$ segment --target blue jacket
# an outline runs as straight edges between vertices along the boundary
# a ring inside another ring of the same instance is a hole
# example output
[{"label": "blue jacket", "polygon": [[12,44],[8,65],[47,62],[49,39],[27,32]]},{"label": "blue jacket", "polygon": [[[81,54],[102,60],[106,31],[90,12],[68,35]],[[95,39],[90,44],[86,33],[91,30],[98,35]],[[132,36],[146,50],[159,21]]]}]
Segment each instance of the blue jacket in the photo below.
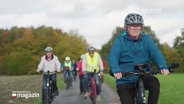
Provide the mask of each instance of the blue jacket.
[{"label": "blue jacket", "polygon": [[[139,37],[137,40],[137,41],[132,40],[128,35],[126,31],[123,32],[123,33],[117,36],[111,48],[110,52],[108,56],[108,61],[110,68],[110,69],[113,73],[122,72],[130,72],[135,71],[134,68],[135,65],[139,64],[148,63],[150,68],[151,65],[151,57],[160,69],[164,68],[167,69],[168,69],[166,62],[162,54],[151,38],[149,34],[145,34],[141,32]],[[129,78],[123,77],[120,79],[116,79],[116,84],[133,83],[137,82],[138,76],[132,75]],[[149,69],[145,69],[145,71],[150,69],[148,68]]]}]

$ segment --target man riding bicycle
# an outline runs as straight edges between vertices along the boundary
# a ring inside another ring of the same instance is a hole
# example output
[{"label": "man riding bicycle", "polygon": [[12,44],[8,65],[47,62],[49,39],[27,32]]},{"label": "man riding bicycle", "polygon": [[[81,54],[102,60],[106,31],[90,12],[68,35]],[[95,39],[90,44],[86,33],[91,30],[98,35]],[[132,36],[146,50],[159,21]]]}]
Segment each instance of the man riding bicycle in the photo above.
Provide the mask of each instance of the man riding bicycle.
[{"label": "man riding bicycle", "polygon": [[[151,58],[152,58],[159,68],[160,70],[161,68],[161,73],[165,75],[169,74],[168,67],[163,56],[149,34],[144,34],[146,33],[141,32],[143,24],[143,19],[141,15],[136,13],[131,13],[126,16],[124,23],[124,28],[125,30],[119,35],[115,39],[109,54],[108,57],[108,61],[110,68],[116,79],[117,91],[120,98],[121,104],[134,104],[134,98],[136,90],[135,85],[136,81],[138,80],[138,76],[134,75],[133,75],[128,78],[122,77],[122,73],[125,72],[130,72],[135,71],[134,66],[138,64],[148,63],[149,68],[147,68],[143,71],[149,71],[149,69],[151,65]],[[160,86],[159,81],[156,77],[151,74],[150,74],[143,77],[143,81],[145,88],[145,89],[149,90],[148,99],[148,104],[157,104],[160,90]]]},{"label": "man riding bicycle", "polygon": [[82,62],[82,68],[84,76],[83,75],[84,81],[84,88],[85,94],[84,96],[86,97],[90,95],[89,90],[89,85],[90,81],[91,77],[90,79],[91,76],[86,73],[90,72],[94,72],[94,70],[96,70],[96,74],[95,72],[94,76],[97,87],[97,100],[99,101],[101,100],[100,95],[100,83],[98,73],[103,74],[103,65],[102,60],[100,56],[96,51],[95,53],[95,48],[93,46],[89,46],[88,48],[88,52],[84,55]]},{"label": "man riding bicycle", "polygon": [[[46,85],[47,77],[48,77],[50,76],[53,83],[52,86],[53,84],[53,90],[52,95],[54,96],[58,96],[59,94],[56,82],[56,71],[59,72],[60,72],[60,67],[61,65],[59,61],[57,56],[53,55],[53,49],[50,47],[46,47],[45,50],[45,55],[41,57],[41,60],[38,66],[37,71],[38,72],[43,72],[42,90],[42,103],[44,103],[46,92]],[[50,73],[50,75],[49,76],[47,75],[47,71],[51,72]]]},{"label": "man riding bicycle", "polygon": [[73,74],[72,70],[73,72],[73,66],[69,56],[67,56],[66,58],[65,56],[65,60],[61,67],[61,70],[64,71],[64,80],[66,84],[66,79],[67,73],[71,79],[70,82],[71,80],[71,85],[72,87]]}]

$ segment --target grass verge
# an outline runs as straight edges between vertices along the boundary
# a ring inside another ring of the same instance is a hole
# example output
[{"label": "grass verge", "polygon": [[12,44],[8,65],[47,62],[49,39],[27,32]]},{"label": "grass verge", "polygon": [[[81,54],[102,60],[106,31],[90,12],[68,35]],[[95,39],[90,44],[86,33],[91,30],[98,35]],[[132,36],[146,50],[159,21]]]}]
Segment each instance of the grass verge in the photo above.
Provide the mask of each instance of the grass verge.
[{"label": "grass verge", "polygon": [[[41,96],[42,81],[42,75],[23,75],[21,76],[0,76],[0,104],[41,104],[41,99],[42,94]],[[34,92],[39,93],[39,97],[35,98],[12,98],[12,91],[31,91],[32,94]],[[58,74],[57,77],[58,77],[57,84],[58,88],[61,89],[64,84],[62,76],[62,74]]]},{"label": "grass verge", "polygon": [[[159,79],[160,83],[160,95],[158,104],[184,104],[184,74],[182,73],[173,73],[166,76],[161,75],[157,75],[155,76]],[[107,74],[106,74],[104,79],[107,84],[114,90],[116,90],[115,79],[109,75]]]}]

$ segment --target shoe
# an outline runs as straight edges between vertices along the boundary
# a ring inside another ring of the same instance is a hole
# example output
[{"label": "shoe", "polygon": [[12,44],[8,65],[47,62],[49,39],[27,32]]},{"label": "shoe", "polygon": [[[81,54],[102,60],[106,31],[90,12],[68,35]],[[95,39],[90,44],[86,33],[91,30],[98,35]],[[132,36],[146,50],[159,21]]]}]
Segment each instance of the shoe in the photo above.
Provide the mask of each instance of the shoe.
[{"label": "shoe", "polygon": [[85,98],[89,96],[91,94],[88,92],[86,92],[84,96]]},{"label": "shoe", "polygon": [[101,99],[100,95],[97,95],[96,100],[97,101],[101,101]]}]

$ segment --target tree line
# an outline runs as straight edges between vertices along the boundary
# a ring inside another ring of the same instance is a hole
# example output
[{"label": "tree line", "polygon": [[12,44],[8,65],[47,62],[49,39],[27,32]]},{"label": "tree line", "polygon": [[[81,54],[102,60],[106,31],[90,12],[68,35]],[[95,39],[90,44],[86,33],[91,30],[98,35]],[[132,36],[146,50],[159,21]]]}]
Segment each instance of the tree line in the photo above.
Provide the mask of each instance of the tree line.
[{"label": "tree line", "polygon": [[43,26],[37,27],[39,28],[29,27],[25,27],[27,28],[21,27],[16,27],[16,26],[9,29],[0,29],[0,75],[15,75],[32,74],[36,74],[35,70],[36,70],[40,60],[43,55],[45,54],[44,49],[48,46],[52,47],[55,55],[58,56],[59,60],[62,62],[66,56],[70,56],[71,58],[72,59],[77,61],[81,54],[85,52],[86,52],[87,46],[87,41],[75,31],[65,32],[64,32],[60,29],[55,29],[51,27]]},{"label": "tree line", "polygon": [[[41,26],[36,28],[32,27],[19,27],[15,26],[9,29],[0,29],[0,75],[16,75],[33,74],[37,73],[35,71],[39,63],[41,56],[45,55],[44,49],[48,46],[52,47],[54,50],[54,54],[59,57],[60,62],[64,62],[63,61],[66,56],[70,56],[73,60],[77,61],[81,54],[86,53],[88,44],[85,38],[78,34],[77,32],[73,31],[68,32],[64,32],[60,29],[55,29],[51,27],[46,26]],[[181,36],[176,37],[174,43],[173,47],[170,47],[167,43],[161,44],[160,43],[154,32],[151,28],[150,26],[144,26],[143,28],[143,32],[148,33],[149,33],[156,44],[160,49],[164,56],[169,66],[172,62],[178,62],[181,66],[175,71],[180,72],[184,72],[184,30],[181,31]],[[116,36],[120,34],[123,30],[123,28],[121,27],[116,27],[114,31],[112,32],[112,36],[110,40],[102,46],[102,48],[99,52],[102,58],[106,61],[106,62],[108,66],[107,57],[110,49]],[[109,69],[107,66],[107,73]]]}]

